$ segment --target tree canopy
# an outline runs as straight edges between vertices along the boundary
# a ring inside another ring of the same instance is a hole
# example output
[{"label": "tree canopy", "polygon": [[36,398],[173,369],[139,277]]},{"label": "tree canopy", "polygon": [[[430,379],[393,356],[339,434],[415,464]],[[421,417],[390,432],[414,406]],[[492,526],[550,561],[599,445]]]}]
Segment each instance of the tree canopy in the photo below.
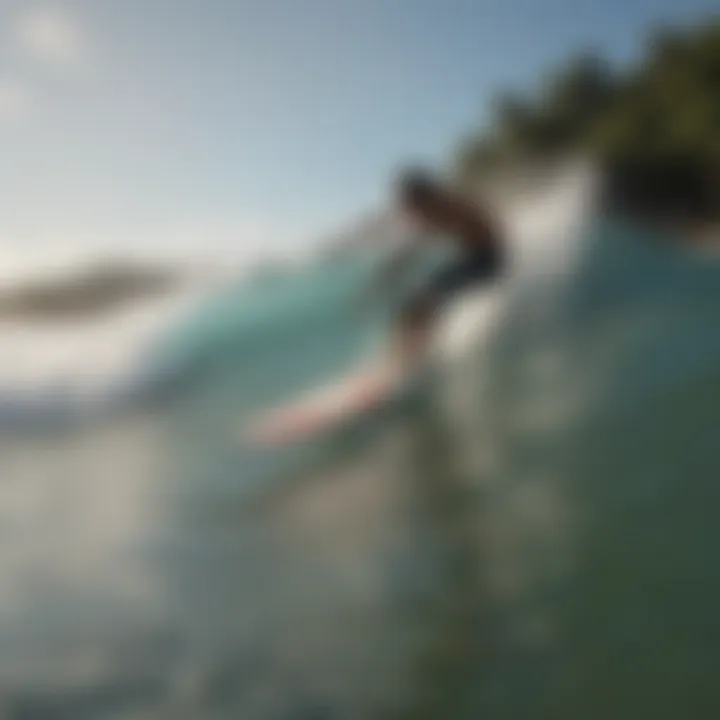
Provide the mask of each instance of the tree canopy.
[{"label": "tree canopy", "polygon": [[572,59],[529,97],[508,93],[497,100],[489,127],[462,143],[455,165],[461,181],[473,181],[501,169],[580,151],[613,168],[635,169],[636,185],[651,180],[658,186],[679,188],[692,197],[692,212],[720,216],[720,18],[689,29],[658,29],[648,37],[642,59],[631,67],[615,69],[599,55],[586,54]]}]

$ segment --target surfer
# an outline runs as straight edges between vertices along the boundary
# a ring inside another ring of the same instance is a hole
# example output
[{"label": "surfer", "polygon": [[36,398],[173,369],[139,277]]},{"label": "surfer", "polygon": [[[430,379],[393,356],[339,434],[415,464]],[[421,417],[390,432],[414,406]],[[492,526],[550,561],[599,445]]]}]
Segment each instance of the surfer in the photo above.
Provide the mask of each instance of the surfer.
[{"label": "surfer", "polygon": [[[251,424],[248,438],[269,446],[306,439],[343,424],[380,406],[392,396],[414,372],[424,359],[429,343],[436,311],[459,292],[473,285],[490,281],[498,277],[504,268],[505,245],[498,227],[488,211],[447,187],[425,172],[414,170],[403,174],[397,186],[397,203],[401,212],[419,232],[412,233],[414,237],[436,232],[450,236],[461,252],[461,258],[432,277],[401,309],[398,326],[390,348],[390,356],[295,400],[271,411]],[[410,260],[420,246],[416,241],[401,246],[393,255],[383,280],[392,284],[392,276]]]},{"label": "surfer", "polygon": [[[423,288],[407,301],[400,312],[393,357],[404,369],[410,369],[422,360],[428,347],[435,315],[440,308],[458,293],[472,286],[495,280],[504,271],[506,250],[504,239],[496,220],[489,210],[452,189],[423,170],[413,169],[402,174],[397,185],[397,204],[400,211],[420,232],[413,237],[438,234],[448,237],[461,252],[461,258],[436,273]],[[419,247],[419,243],[411,242],[400,249],[393,258],[388,269],[392,273],[407,262]]]}]

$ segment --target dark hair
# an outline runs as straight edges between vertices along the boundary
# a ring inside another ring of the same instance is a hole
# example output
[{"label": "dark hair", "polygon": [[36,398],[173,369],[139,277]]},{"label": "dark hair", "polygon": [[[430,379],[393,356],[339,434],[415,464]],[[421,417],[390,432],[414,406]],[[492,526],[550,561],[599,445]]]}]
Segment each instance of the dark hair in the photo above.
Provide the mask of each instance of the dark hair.
[{"label": "dark hair", "polygon": [[441,183],[431,174],[423,169],[415,168],[411,168],[403,172],[400,176],[397,184],[399,199],[404,203],[414,204],[419,203],[435,198],[441,191]]}]

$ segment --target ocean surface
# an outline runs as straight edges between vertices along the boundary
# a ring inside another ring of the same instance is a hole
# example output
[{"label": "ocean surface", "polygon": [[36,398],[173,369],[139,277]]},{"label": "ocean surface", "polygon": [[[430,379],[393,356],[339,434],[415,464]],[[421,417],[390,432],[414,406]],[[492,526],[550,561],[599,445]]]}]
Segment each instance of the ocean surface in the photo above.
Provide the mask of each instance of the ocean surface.
[{"label": "ocean surface", "polygon": [[720,270],[716,260],[667,248],[635,227],[593,215],[578,181],[549,188],[540,202],[508,217],[516,263],[503,286],[476,292],[448,311],[437,340],[435,371],[423,385],[381,412],[303,446],[269,452],[244,443],[241,431],[256,413],[352,368],[383,347],[398,300],[443,257],[428,256],[394,297],[370,288],[382,258],[354,253],[253,283],[230,283],[182,300],[134,340],[132,359],[107,363],[103,377],[81,396],[64,385],[59,399],[25,393],[5,405],[0,457],[0,717],[20,720],[162,718],[297,720],[400,718],[606,718],[713,717],[720,704],[714,680],[720,644],[713,642],[720,588],[716,559],[720,541],[714,510],[720,466],[715,430],[720,387]]}]

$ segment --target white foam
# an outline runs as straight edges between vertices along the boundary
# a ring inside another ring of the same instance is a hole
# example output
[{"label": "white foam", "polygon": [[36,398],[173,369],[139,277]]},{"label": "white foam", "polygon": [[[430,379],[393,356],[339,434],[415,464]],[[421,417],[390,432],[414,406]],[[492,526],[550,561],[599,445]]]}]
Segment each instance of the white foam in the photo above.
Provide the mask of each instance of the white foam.
[{"label": "white foam", "polygon": [[0,355],[0,390],[16,394],[35,393],[44,389],[61,388],[63,392],[90,393],[104,389],[131,371],[147,346],[158,334],[208,291],[203,287],[190,287],[164,298],[133,304],[121,311],[90,320],[36,322],[32,323],[6,320],[0,324],[3,351]]}]

